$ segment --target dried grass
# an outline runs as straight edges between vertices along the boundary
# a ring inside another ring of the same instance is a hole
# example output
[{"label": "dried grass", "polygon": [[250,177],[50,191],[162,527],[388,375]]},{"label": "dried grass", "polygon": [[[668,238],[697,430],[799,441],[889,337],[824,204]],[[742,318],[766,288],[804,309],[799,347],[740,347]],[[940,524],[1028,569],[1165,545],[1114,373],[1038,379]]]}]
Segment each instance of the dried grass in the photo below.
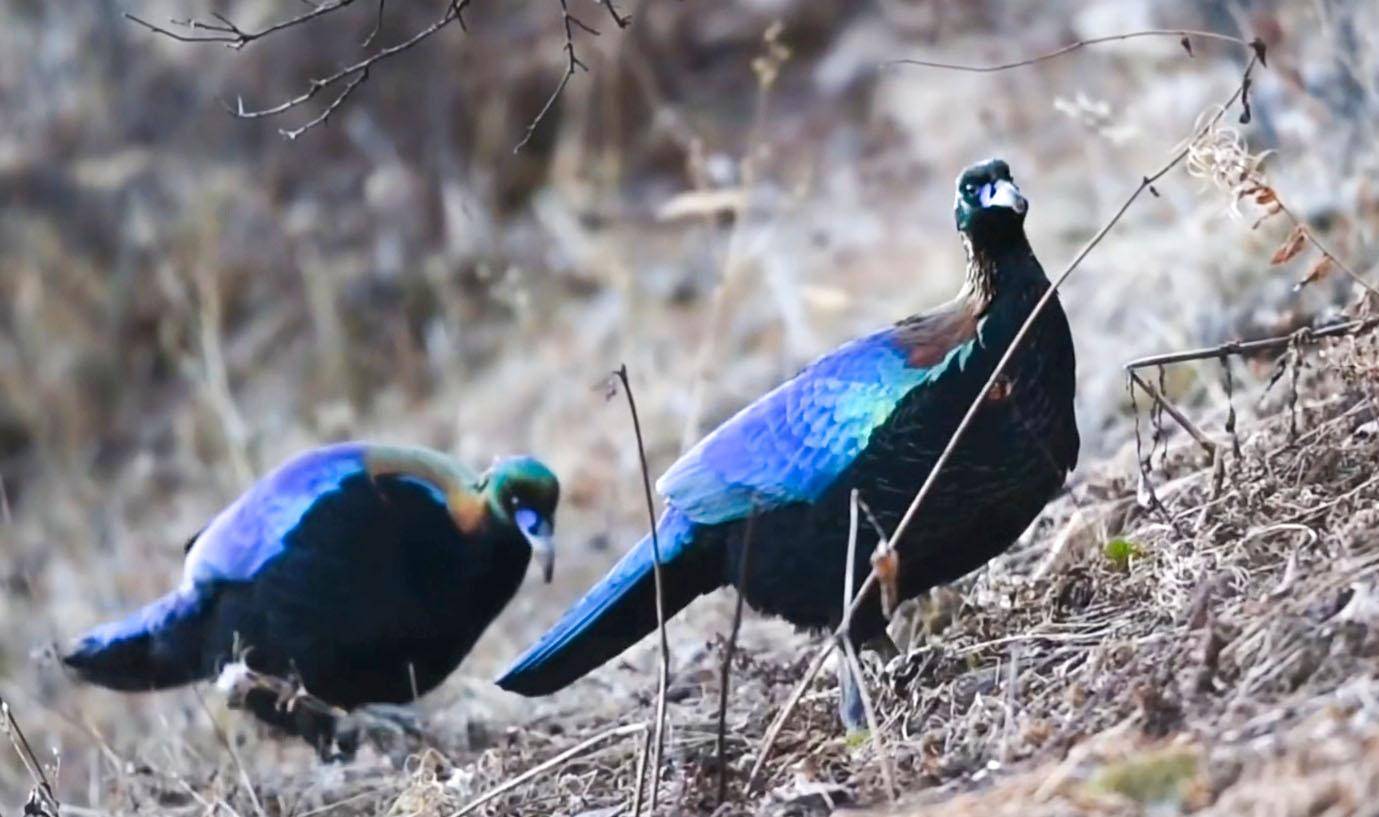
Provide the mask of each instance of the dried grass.
[{"label": "dried grass", "polygon": [[[1030,231],[1045,260],[1069,256],[1126,190],[1126,167],[1152,167],[1195,112],[1239,81],[1239,65],[1221,46],[1121,45],[1004,77],[869,75],[876,57],[932,50],[999,61],[1098,34],[1093,5],[1075,3],[995,22],[975,3],[909,16],[896,4],[790,2],[764,125],[737,108],[777,4],[639,4],[634,32],[589,43],[590,77],[571,84],[549,136],[506,158],[559,71],[560,31],[446,40],[413,55],[418,70],[376,75],[328,126],[288,150],[276,136],[170,100],[272,99],[323,64],[346,64],[365,33],[340,26],[300,50],[247,49],[240,57],[141,43],[90,9],[24,4],[0,12],[0,91],[16,105],[0,138],[0,191],[13,205],[0,229],[0,676],[36,751],[61,750],[63,812],[252,815],[450,814],[612,727],[645,723],[656,703],[654,653],[640,648],[555,698],[532,703],[496,692],[487,679],[600,574],[645,525],[624,418],[589,387],[621,359],[635,372],[653,473],[676,455],[683,427],[711,425],[827,345],[943,297],[961,266],[949,216],[952,171],[979,154],[1006,153],[1035,199]],[[1224,454],[1213,467],[1172,428],[1155,435],[1153,486],[1179,531],[1138,505],[1122,364],[1137,354],[1286,332],[1346,298],[1331,279],[1294,294],[1260,271],[1294,224],[1239,228],[1180,180],[1164,179],[1065,297],[1078,342],[1080,415],[1087,450],[1075,485],[1017,549],[978,576],[902,609],[893,629],[906,654],[883,667],[864,657],[885,742],[909,799],[899,812],[1105,814],[1176,810],[1338,812],[1373,795],[1373,486],[1360,471],[1375,455],[1373,339],[1327,342],[1256,405],[1271,359],[1233,368],[1241,458],[1222,429],[1228,397],[1214,364],[1175,368],[1158,386]],[[348,766],[319,766],[309,748],[269,737],[213,695],[122,696],[76,687],[41,659],[43,646],[160,593],[176,578],[179,542],[280,453],[341,436],[379,436],[441,446],[479,464],[496,452],[529,448],[549,458],[566,481],[559,581],[544,593],[525,588],[448,685],[423,701],[424,733],[387,735]],[[776,623],[747,617],[734,657],[726,742],[731,803],[718,807],[717,686],[732,604],[715,597],[670,621],[676,664],[661,813],[812,814],[882,796],[874,748],[841,737],[828,673],[811,683],[766,767],[766,792],[742,795],[758,741],[817,646]],[[1259,4],[1252,24],[1285,30],[1255,91],[1256,136],[1277,149],[1268,178],[1345,258],[1369,259],[1379,209],[1370,186],[1374,70],[1372,10],[1355,3],[1318,24],[1307,4]],[[641,741],[626,733],[484,803],[479,814],[627,814]],[[1082,93],[1110,104],[1092,135],[1047,100]],[[19,802],[32,784],[23,767],[0,762],[0,799]],[[734,281],[721,319],[711,318],[721,272]],[[1183,26],[1201,4],[1180,3],[1156,12]],[[1298,373],[1298,436],[1289,436],[1292,374]],[[184,4],[149,0],[150,15],[187,14]],[[674,221],[651,215],[689,190]],[[1134,545],[1113,560],[1102,549],[1117,536]],[[1210,152],[1241,156],[1221,135]]]}]

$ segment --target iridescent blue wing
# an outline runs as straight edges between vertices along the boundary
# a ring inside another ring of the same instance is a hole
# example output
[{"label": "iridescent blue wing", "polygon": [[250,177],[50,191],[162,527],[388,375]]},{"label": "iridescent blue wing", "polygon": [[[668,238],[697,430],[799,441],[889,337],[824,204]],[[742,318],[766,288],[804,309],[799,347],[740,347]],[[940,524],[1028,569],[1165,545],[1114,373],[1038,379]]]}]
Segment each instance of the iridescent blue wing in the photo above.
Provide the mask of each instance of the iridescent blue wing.
[{"label": "iridescent blue wing", "polygon": [[281,551],[285,537],[321,497],[338,488],[346,478],[365,471],[365,445],[357,443],[348,443],[315,449],[290,460],[260,480],[212,520],[188,549],[184,569],[184,586],[218,580],[246,580],[254,576],[263,565]]},{"label": "iridescent blue wing", "polygon": [[884,423],[904,396],[951,365],[963,365],[971,340],[948,348],[930,365],[915,365],[913,340],[899,327],[890,327],[853,341],[820,358],[792,378],[735,415],[680,458],[656,484],[669,503],[697,524],[716,524],[788,504],[815,501],[855,459],[867,445],[874,430]]}]

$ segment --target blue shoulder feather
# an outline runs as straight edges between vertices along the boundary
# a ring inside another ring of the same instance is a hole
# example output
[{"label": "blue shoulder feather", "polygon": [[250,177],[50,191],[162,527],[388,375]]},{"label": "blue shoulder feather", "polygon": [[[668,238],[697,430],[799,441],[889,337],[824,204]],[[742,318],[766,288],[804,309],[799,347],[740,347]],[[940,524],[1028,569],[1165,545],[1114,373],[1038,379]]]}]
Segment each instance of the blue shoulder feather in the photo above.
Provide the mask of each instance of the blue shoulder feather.
[{"label": "blue shoulder feather", "polygon": [[366,446],[359,443],[347,443],[315,449],[288,461],[260,480],[217,516],[198,537],[188,552],[184,567],[183,588],[217,580],[247,580],[281,550],[284,538],[322,496],[337,488],[347,477],[364,471]]},{"label": "blue shoulder feather", "polygon": [[701,524],[721,523],[791,503],[815,501],[855,459],[866,446],[874,429],[882,425],[905,395],[951,365],[962,365],[970,354],[971,340],[954,348],[932,367],[913,367],[894,326],[847,343],[812,363],[797,375],[739,412],[681,457],[657,482],[658,491],[691,520]]}]

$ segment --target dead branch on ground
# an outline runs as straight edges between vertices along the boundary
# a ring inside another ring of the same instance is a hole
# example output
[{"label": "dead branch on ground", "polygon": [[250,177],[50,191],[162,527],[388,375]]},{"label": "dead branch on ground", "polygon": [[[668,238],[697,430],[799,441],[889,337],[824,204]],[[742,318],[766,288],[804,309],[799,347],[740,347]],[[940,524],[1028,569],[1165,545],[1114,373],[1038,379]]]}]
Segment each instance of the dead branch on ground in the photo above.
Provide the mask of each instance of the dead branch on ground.
[{"label": "dead branch on ground", "polygon": [[0,696],[0,729],[9,739],[31,779],[33,785],[23,813],[37,817],[59,817],[60,806],[52,783],[29,743],[18,723],[9,704],[4,698]]}]

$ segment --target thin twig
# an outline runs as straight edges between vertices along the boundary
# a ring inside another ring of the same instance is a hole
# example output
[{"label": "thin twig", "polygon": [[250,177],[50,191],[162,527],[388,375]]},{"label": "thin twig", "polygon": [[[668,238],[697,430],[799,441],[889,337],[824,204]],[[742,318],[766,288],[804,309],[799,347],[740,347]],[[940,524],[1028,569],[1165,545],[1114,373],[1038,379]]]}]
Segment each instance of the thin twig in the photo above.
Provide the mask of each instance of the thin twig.
[{"label": "thin twig", "polygon": [[1127,372],[1147,367],[1201,360],[1220,359],[1226,356],[1241,355],[1257,351],[1287,347],[1291,344],[1341,336],[1352,336],[1362,334],[1379,326],[1379,316],[1342,322],[1314,329],[1305,327],[1288,334],[1249,341],[1232,341],[1214,346],[1138,358],[1125,364]]},{"label": "thin twig", "polygon": [[1283,203],[1275,194],[1275,203],[1281,212],[1285,214],[1302,232],[1307,241],[1325,258],[1349,277],[1358,285],[1369,292],[1373,296],[1379,298],[1379,289],[1367,281],[1350,266],[1343,261],[1335,254],[1317,237],[1316,233],[1310,226]]},{"label": "thin twig", "polygon": [[0,475],[0,522],[7,526],[12,524],[12,514],[8,495],[3,475]]},{"label": "thin twig", "polygon": [[862,667],[852,641],[844,635],[838,638],[844,650],[844,655],[862,701],[870,732],[874,750],[881,764],[882,775],[888,798],[893,802],[897,799],[898,793],[893,766],[893,762],[886,745],[876,713],[874,704],[862,673]]},{"label": "thin twig", "polygon": [[817,651],[811,663],[796,685],[786,703],[768,727],[747,782],[747,788],[749,792],[753,790],[760,773],[781,730],[807,689],[837,645],[836,637],[828,637]]},{"label": "thin twig", "polygon": [[1210,456],[1214,456],[1216,446],[1190,419],[1174,406],[1160,390],[1141,377],[1133,368],[1129,373],[1129,377],[1175,420],[1204,450]]},{"label": "thin twig", "polygon": [[1146,37],[1177,37],[1181,42],[1190,37],[1217,40],[1254,48],[1257,57],[1263,53],[1263,45],[1261,41],[1248,42],[1241,38],[1216,32],[1192,30],[1145,30],[1128,33],[1081,40],[1037,56],[1012,62],[988,65],[973,65],[914,59],[899,59],[888,61],[883,65],[910,65],[956,71],[976,73],[993,73],[1032,65],[1057,58],[1089,46]]},{"label": "thin twig", "polygon": [[[220,22],[212,23],[194,19],[171,22],[193,32],[200,31],[211,32],[206,35],[182,34],[154,24],[129,13],[124,14],[125,18],[150,31],[181,42],[196,43],[221,43],[237,50],[252,42],[280,31],[310,22],[314,19],[339,10],[352,4],[355,0],[333,0],[320,4],[297,16],[285,19],[254,32],[244,31],[219,12],[212,15]],[[380,20],[382,13],[380,2]]]},{"label": "thin twig", "polygon": [[620,14],[615,5],[614,0],[600,0],[601,4],[608,12],[617,26],[621,29],[627,28],[631,22],[631,17],[628,15]]},{"label": "thin twig", "polygon": [[377,12],[374,26],[362,42],[361,47],[366,48],[370,46],[380,31],[383,25],[386,0],[378,0]]},{"label": "thin twig", "polygon": [[19,725],[8,702],[0,696],[0,731],[7,735],[34,785],[31,801],[36,798],[44,809],[48,817],[58,817],[60,805],[52,784]]},{"label": "thin twig", "polygon": [[255,810],[259,817],[267,817],[267,814],[259,798],[247,769],[244,765],[239,754],[217,720],[205,700],[199,687],[194,686],[193,690],[203,711],[207,716],[220,743],[228,753]]},{"label": "thin twig", "polygon": [[[843,647],[848,670],[862,702],[875,751],[881,764],[883,779],[889,799],[893,802],[898,797],[891,757],[888,752],[881,732],[873,703],[850,634],[845,630],[835,637]],[[859,510],[859,492],[855,487],[851,493],[848,548],[843,595],[843,606],[847,607],[851,603],[855,574],[855,563],[858,534]]]},{"label": "thin twig", "polygon": [[645,791],[645,780],[647,767],[650,759],[654,730],[647,728],[645,732],[635,771],[634,793],[631,813],[631,817],[640,817]]},{"label": "thin twig", "polygon": [[746,522],[737,585],[737,595],[732,623],[721,667],[717,730],[717,754],[719,767],[718,788],[718,801],[720,805],[727,801],[727,781],[728,771],[726,755],[726,716],[729,698],[731,668],[743,615],[746,587],[748,579],[752,537],[756,516],[755,507]]},{"label": "thin twig", "polygon": [[[324,115],[307,127],[313,127],[324,122],[327,116],[341,105],[347,97],[357,89],[372,66],[380,62],[412,48],[458,19],[468,0],[449,4],[441,17],[406,40],[395,45],[380,49],[372,54],[325,77],[310,81],[307,90],[274,106],[258,109],[250,109],[245,107],[242,99],[238,99],[235,106],[225,105],[226,109],[237,118],[252,119],[276,116],[301,106],[312,99],[323,90],[348,80],[347,88],[329,107]],[[296,138],[288,133],[283,133],[290,138]]]},{"label": "thin twig", "polygon": [[[560,0],[565,37],[564,51],[567,57],[565,70],[558,84],[541,109],[527,127],[523,137],[513,149],[514,154],[518,153],[532,138],[537,128],[553,108],[578,68],[588,72],[588,66],[578,58],[575,50],[574,39],[576,27],[596,36],[600,33],[581,21],[569,12],[567,0]],[[610,3],[608,9],[618,18]]]},{"label": "thin twig", "polygon": [[608,728],[542,763],[537,765],[489,790],[479,795],[449,817],[462,817],[474,811],[486,803],[524,784],[535,777],[562,765],[570,760],[586,753],[595,747],[607,741],[627,736],[647,729],[646,724],[640,723]]},{"label": "thin twig", "polygon": [[357,77],[348,83],[340,94],[317,116],[297,128],[287,129],[279,129],[280,134],[290,140],[294,140],[307,131],[326,122],[332,113],[338,109],[355,89],[369,78],[369,70],[366,66]]},{"label": "thin twig", "polygon": [[[1152,174],[1142,178],[1139,184],[1110,218],[1075,256],[1034,305],[985,383],[972,400],[966,412],[888,541],[899,542],[924,500],[932,491],[938,477],[980,409],[987,394],[999,379],[1032,326],[1062,285],[1119,222],[1141,195],[1187,157],[1190,148],[1184,147]],[[804,687],[835,646],[832,638],[816,653],[815,664],[769,728],[749,780],[749,787],[753,784],[769,753],[781,728],[802,695]],[[1262,62],[1263,45],[1257,40],[1247,44],[1254,52],[1243,70],[1240,84],[1215,114],[1198,130],[1198,134],[1214,126],[1230,107],[1243,96],[1254,68]],[[846,611],[835,635],[847,632],[853,612],[859,608],[878,577],[874,567]],[[951,68],[940,63],[931,67]]]},{"label": "thin twig", "polygon": [[[626,365],[622,364],[615,373],[621,383],[631,413],[651,531],[656,614],[660,641],[660,667],[655,732],[651,761],[653,765],[652,774],[653,780],[650,805],[653,814],[658,803],[659,787],[666,715],[667,693],[670,664],[670,649],[667,635],[661,558],[655,508],[640,421]],[[640,780],[637,800],[640,800]],[[634,808],[633,817],[638,813]]]}]

